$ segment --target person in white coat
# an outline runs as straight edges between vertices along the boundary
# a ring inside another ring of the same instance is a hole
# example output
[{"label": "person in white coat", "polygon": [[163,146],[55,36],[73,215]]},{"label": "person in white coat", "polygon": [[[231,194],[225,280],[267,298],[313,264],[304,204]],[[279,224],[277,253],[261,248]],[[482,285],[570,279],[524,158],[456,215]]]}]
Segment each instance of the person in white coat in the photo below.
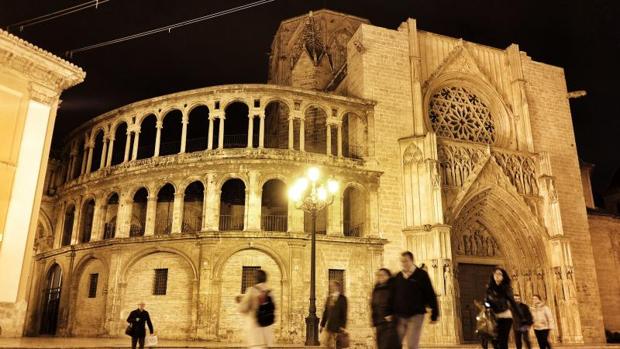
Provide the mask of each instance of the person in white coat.
[{"label": "person in white coat", "polygon": [[533,295],[533,306],[531,310],[533,318],[533,327],[540,349],[552,349],[548,339],[550,330],[555,329],[555,322],[551,310],[542,300],[539,295]]},{"label": "person in white coat", "polygon": [[259,320],[259,307],[267,302],[273,302],[273,297],[270,296],[270,289],[266,286],[267,276],[265,271],[261,270],[257,270],[255,276],[256,284],[247,288],[244,294],[236,297],[239,304],[239,312],[246,316],[247,332],[246,330],[248,348],[264,348],[273,346],[274,337],[273,326],[273,312],[271,315],[272,319],[265,322],[264,313]]}]

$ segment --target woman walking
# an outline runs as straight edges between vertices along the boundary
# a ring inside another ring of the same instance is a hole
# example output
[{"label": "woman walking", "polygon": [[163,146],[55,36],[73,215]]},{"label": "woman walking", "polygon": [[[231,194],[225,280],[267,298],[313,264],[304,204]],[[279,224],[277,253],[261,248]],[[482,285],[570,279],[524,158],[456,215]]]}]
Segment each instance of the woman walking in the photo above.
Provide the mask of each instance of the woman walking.
[{"label": "woman walking", "polygon": [[554,329],[554,319],[550,309],[542,300],[539,295],[533,295],[533,306],[531,309],[533,317],[533,327],[540,349],[551,349],[551,346],[548,340],[549,333],[551,329]]},{"label": "woman walking", "polygon": [[381,268],[376,273],[376,283],[372,293],[371,304],[372,323],[376,330],[377,349],[399,349],[403,346],[399,342],[395,324],[393,320],[391,306],[391,295],[392,291],[391,278],[391,272],[386,268]]},{"label": "woman walking", "polygon": [[246,330],[248,348],[264,348],[273,346],[274,338],[273,325],[275,318],[275,307],[271,294],[271,290],[266,286],[267,279],[267,275],[265,271],[258,269],[255,274],[255,278],[256,284],[247,288],[244,295],[237,296],[237,301],[239,304],[239,311],[246,316],[247,320],[247,332]]},{"label": "woman walking", "polygon": [[497,325],[497,336],[493,341],[494,349],[508,349],[508,341],[513,322],[513,312],[515,312],[519,319],[524,318],[514,299],[511,285],[511,281],[508,274],[504,269],[497,267],[493,272],[488,283],[486,295],[486,300],[495,316]]},{"label": "woman walking", "polygon": [[348,310],[347,299],[342,293],[342,285],[337,281],[333,280],[329,282],[329,294],[326,301],[320,324],[320,332],[322,333],[321,344],[330,349],[335,349],[336,347],[338,336],[341,332],[345,331],[347,320],[347,314]]}]

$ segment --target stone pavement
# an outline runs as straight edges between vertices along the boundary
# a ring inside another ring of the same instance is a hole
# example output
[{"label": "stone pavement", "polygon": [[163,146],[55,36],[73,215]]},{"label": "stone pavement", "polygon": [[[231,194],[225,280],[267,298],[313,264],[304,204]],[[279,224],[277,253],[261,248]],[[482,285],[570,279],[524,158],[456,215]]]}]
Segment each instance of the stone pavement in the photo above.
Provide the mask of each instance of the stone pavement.
[{"label": "stone pavement", "polygon": [[[34,348],[57,349],[86,349],[103,348],[107,349],[130,348],[130,341],[129,337],[107,338],[67,337],[24,337],[22,338],[0,338],[0,349],[7,349],[11,348],[20,349]],[[233,344],[216,342],[198,341],[168,340],[160,340],[157,348],[230,348],[236,349],[246,348],[241,344]],[[571,346],[563,346],[555,345],[554,349],[620,349],[620,344],[613,345],[593,345]],[[421,347],[431,349],[470,349],[479,348],[480,346],[471,344],[447,347],[435,346]],[[286,344],[284,345],[277,345],[272,349],[290,349],[303,348],[303,345],[294,345]]]}]

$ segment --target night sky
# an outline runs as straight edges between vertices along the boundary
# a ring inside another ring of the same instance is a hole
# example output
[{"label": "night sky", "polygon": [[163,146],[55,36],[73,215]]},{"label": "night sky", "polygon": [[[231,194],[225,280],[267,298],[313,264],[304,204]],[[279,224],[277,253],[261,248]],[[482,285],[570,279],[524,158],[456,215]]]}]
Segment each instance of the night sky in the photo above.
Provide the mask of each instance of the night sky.
[{"label": "night sky", "polygon": [[[280,21],[318,9],[327,8],[369,19],[372,24],[394,29],[408,17],[416,18],[420,29],[501,48],[515,42],[535,60],[564,67],[569,91],[586,89],[588,96],[570,101],[580,158],[595,165],[593,182],[595,190],[599,194],[607,188],[620,163],[620,106],[617,92],[620,79],[620,26],[615,22],[620,16],[620,2],[611,0],[563,1],[436,0],[328,1],[277,0],[272,3],[163,33],[77,54],[70,60],[87,71],[87,81],[63,93],[54,133],[54,144],[58,145],[69,131],[85,121],[107,111],[132,102],[178,91],[214,85],[234,83],[265,83],[267,78],[268,58],[271,41]],[[13,28],[13,33],[62,57],[66,51],[235,7],[253,1],[159,0],[112,0],[99,6],[30,27],[21,32]],[[1,0],[0,5],[0,25],[4,28],[10,24],[83,3],[87,1]]]}]

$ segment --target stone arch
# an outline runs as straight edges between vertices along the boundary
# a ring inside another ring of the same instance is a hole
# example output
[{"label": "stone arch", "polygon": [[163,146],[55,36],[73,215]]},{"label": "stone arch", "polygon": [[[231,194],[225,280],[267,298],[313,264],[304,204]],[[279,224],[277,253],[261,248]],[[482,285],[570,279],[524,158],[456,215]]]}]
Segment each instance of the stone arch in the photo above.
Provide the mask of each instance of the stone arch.
[{"label": "stone arch", "polygon": [[76,207],[76,202],[67,203],[64,210],[63,219],[63,223],[62,221],[63,226],[61,240],[61,246],[66,246],[72,244],[72,237],[73,227],[75,223]]},{"label": "stone arch", "polygon": [[288,231],[288,212],[289,204],[287,194],[287,187],[286,182],[277,178],[272,178],[261,183],[261,230],[266,231],[277,231],[284,232]]},{"label": "stone arch", "polygon": [[205,185],[200,179],[196,179],[183,186],[183,206],[181,223],[181,232],[185,233],[198,232],[202,230],[203,221]]},{"label": "stone arch", "polygon": [[158,114],[153,113],[151,112],[142,117],[139,121],[137,119],[135,123],[139,125],[139,134],[134,133],[134,139],[139,136],[138,143],[138,148],[132,151],[137,151],[137,159],[141,159],[153,157],[154,155],[156,139],[156,134],[157,126],[159,118]]},{"label": "stone arch", "polygon": [[248,203],[248,187],[242,179],[231,177],[221,184],[220,190],[219,231],[226,231],[243,230],[247,227],[246,223]]},{"label": "stone arch", "polygon": [[[89,253],[78,261],[74,269],[71,281],[70,298],[70,302],[72,311],[71,318],[71,334],[75,336],[95,336],[105,334],[105,318],[107,281],[109,273],[109,267],[106,261],[98,257],[93,253]],[[91,274],[97,274],[96,288],[94,288],[94,294],[90,294],[90,290],[92,279]]]},{"label": "stone arch", "polygon": [[370,227],[368,225],[370,214],[370,210],[368,190],[361,184],[356,182],[348,182],[343,188],[341,198],[343,233],[345,236],[360,237],[364,237]]},{"label": "stone arch", "polygon": [[[177,249],[161,247],[155,247],[142,250],[132,256],[121,271],[121,285],[125,285],[123,289],[120,307],[120,318],[123,323],[129,312],[135,308],[138,302],[145,301],[149,306],[149,311],[151,318],[158,329],[158,334],[163,338],[185,339],[192,332],[195,325],[195,310],[198,276],[198,272],[194,263],[186,254]],[[154,294],[152,287],[156,269],[168,269],[165,294]],[[128,285],[143,285],[140,287],[128,287]],[[125,327],[119,325],[119,330]],[[114,333],[119,336],[122,333]]]},{"label": "stone arch", "polygon": [[213,130],[209,130],[211,123],[209,120],[211,116],[211,110],[206,102],[196,102],[187,107],[186,111],[187,119],[186,152],[202,151],[208,148],[208,138],[209,132],[213,132]]},{"label": "stone arch", "polygon": [[78,236],[78,243],[86,243],[91,241],[94,224],[94,217],[96,201],[94,196],[90,195],[82,201],[80,213],[79,215]]},{"label": "stone arch", "polygon": [[232,254],[228,253],[220,258],[216,276],[219,294],[219,303],[216,309],[218,314],[217,333],[218,339],[228,342],[240,342],[244,339],[242,335],[245,324],[244,318],[237,310],[235,297],[243,292],[243,286],[251,287],[251,284],[243,285],[242,280],[244,267],[257,267],[268,272],[268,284],[272,292],[272,296],[276,305],[276,322],[274,326],[274,331],[277,335],[286,324],[283,320],[284,307],[286,296],[286,289],[288,285],[284,278],[285,273],[281,265],[271,254],[259,248],[241,248],[237,247]]},{"label": "stone arch", "polygon": [[[343,157],[362,158],[368,155],[368,146],[369,142],[368,135],[368,123],[366,117],[352,111],[345,111],[340,118],[342,125],[342,147]],[[333,149],[336,144],[334,136],[332,135],[332,147]],[[333,135],[334,130],[332,126],[332,133]],[[332,150],[332,154],[337,154]]]},{"label": "stone arch", "polygon": [[179,193],[178,185],[176,185],[172,182],[168,181],[157,189],[156,212],[154,217],[155,223],[155,235],[168,234],[172,233],[173,212],[175,196]]},{"label": "stone arch", "polygon": [[181,108],[175,107],[171,107],[160,113],[160,117],[158,121],[161,126],[160,133],[160,142],[159,155],[163,156],[168,155],[173,155],[179,153],[181,148],[182,127],[183,119],[183,112]]},{"label": "stone arch", "polygon": [[424,121],[428,130],[433,130],[429,115],[429,107],[432,96],[443,88],[452,87],[460,87],[468,89],[469,91],[482,98],[490,112],[494,123],[496,138],[493,145],[499,147],[509,147],[515,134],[510,111],[502,97],[493,86],[470,73],[460,72],[447,72],[435,78],[429,82],[424,95]]},{"label": "stone arch", "polygon": [[304,124],[304,147],[305,151],[314,153],[325,154],[327,149],[327,123],[331,115],[331,109],[319,103],[312,102],[304,106],[302,113],[302,121]]},{"label": "stone arch", "polygon": [[289,145],[289,128],[291,124],[289,120],[292,110],[289,103],[283,99],[278,97],[270,97],[264,105],[265,121],[265,147],[270,148],[283,149],[287,149]]},{"label": "stone arch", "polygon": [[64,275],[64,269],[61,264],[54,259],[49,262],[45,269],[45,273],[43,275],[41,302],[41,317],[39,327],[39,334],[45,334],[52,335],[56,334],[58,327],[62,304],[61,299],[62,292],[66,292],[67,287],[63,281]]},{"label": "stone arch", "polygon": [[[111,165],[115,165],[120,163],[124,161],[125,148],[127,145],[127,140],[130,122],[123,117],[115,120],[111,126],[110,131],[110,135],[114,140],[114,145],[112,150],[111,161]],[[131,148],[131,144],[129,144],[128,148]]]},{"label": "stone arch", "polygon": [[[224,123],[224,135],[223,144],[224,148],[245,148],[248,144],[249,130],[249,118],[252,117],[253,127],[254,125],[258,119],[253,118],[252,111],[252,104],[245,100],[239,100],[235,99],[227,102],[223,110],[224,117],[226,121]],[[258,132],[258,128],[254,127],[253,128],[251,137],[257,138]],[[258,142],[253,142],[256,146]]]}]

